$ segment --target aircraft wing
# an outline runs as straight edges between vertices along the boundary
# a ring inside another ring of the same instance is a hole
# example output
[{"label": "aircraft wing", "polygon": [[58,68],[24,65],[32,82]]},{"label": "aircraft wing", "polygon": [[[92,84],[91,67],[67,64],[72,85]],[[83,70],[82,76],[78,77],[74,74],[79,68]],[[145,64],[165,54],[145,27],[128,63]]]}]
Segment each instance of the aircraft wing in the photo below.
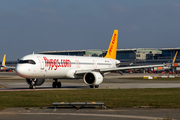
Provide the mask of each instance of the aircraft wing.
[{"label": "aircraft wing", "polygon": [[131,65],[135,63],[142,62],[144,62],[144,60],[140,60],[142,61],[133,61],[127,62],[123,62],[116,64],[117,66],[126,65]]},{"label": "aircraft wing", "polygon": [[[122,67],[112,68],[105,68],[94,70],[77,70],[75,74],[78,75],[82,75],[88,72],[93,72],[94,71],[102,73],[111,72],[115,71],[119,71],[133,69],[139,69],[146,68],[157,67],[161,67],[169,65],[167,64],[157,64],[155,65],[151,65],[137,66]],[[174,63],[176,59],[178,51],[176,51],[176,53],[174,57],[173,62],[169,64],[171,64]],[[130,63],[138,62],[140,61],[136,61],[132,62],[126,62],[125,64]],[[121,65],[125,63],[119,63],[119,65]],[[117,65],[118,67],[118,64]]]},{"label": "aircraft wing", "polygon": [[161,67],[166,65],[164,64],[158,64],[156,65],[152,65],[138,66],[123,67],[111,68],[105,68],[94,70],[77,70],[76,72],[77,76],[79,74],[84,74],[88,72],[93,72],[94,71],[103,73],[108,72],[119,71],[123,70],[136,69],[146,68],[157,67]]},{"label": "aircraft wing", "polygon": [[104,69],[100,69],[101,72],[106,72],[119,71],[124,70],[135,69],[148,68],[155,67],[166,66],[163,64],[159,64],[157,65],[151,65],[139,66],[135,66],[125,67],[111,68],[107,69],[109,68]]}]

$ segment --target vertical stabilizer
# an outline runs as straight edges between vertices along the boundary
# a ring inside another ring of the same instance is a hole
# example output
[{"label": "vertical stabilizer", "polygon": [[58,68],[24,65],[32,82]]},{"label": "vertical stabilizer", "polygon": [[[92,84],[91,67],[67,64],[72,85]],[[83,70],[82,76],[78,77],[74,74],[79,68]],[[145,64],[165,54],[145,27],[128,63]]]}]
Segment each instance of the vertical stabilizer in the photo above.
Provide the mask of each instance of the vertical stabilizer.
[{"label": "vertical stabilizer", "polygon": [[3,63],[2,61],[2,66],[5,66],[6,56],[6,54],[4,54]]},{"label": "vertical stabilizer", "polygon": [[176,59],[178,51],[176,51],[176,53],[174,57],[173,62],[174,63]]},{"label": "vertical stabilizer", "polygon": [[118,30],[114,30],[114,31],[110,44],[106,55],[105,58],[109,58],[116,59],[117,43],[118,41]]}]

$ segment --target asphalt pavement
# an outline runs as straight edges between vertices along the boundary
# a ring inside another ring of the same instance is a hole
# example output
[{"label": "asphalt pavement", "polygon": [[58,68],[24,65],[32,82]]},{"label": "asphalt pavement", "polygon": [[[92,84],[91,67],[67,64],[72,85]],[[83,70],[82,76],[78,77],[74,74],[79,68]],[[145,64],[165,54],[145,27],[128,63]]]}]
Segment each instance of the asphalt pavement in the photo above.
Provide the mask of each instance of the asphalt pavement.
[{"label": "asphalt pavement", "polygon": [[[134,78],[146,76],[155,76],[159,77],[161,75],[159,74],[149,74],[137,73],[131,74],[127,73],[122,76],[122,75],[115,73],[108,74],[110,75],[105,76],[102,84],[100,84],[99,89],[123,89],[142,88],[180,88],[180,80],[171,80],[169,81],[165,79],[163,80],[159,80],[153,79],[155,80],[148,80],[124,79],[127,78]],[[17,90],[15,91],[22,90],[29,90],[29,85],[27,84],[25,79],[18,76],[14,73],[0,73],[0,91],[8,91]],[[56,90],[73,89],[90,89],[90,87],[85,84],[83,80],[84,79],[73,80],[75,79],[60,79],[59,82],[60,80],[62,84],[62,88],[56,88]],[[51,79],[46,79],[45,83],[44,84],[40,86],[36,86],[36,90],[54,90],[54,88],[52,88],[52,84],[53,80]]]},{"label": "asphalt pavement", "polygon": [[94,120],[108,120],[110,119],[117,120],[121,119],[126,120],[141,120],[139,119],[146,120],[166,120],[180,119],[180,114],[179,116],[180,110],[180,109],[164,109],[144,108],[129,108],[109,109],[101,109],[87,108],[83,108],[78,110],[74,108],[59,108],[55,109],[50,107],[48,108],[10,108],[0,111],[0,119],[3,120],[12,120],[10,119],[17,120],[24,120],[22,119],[29,120],[48,120],[52,119],[53,120],[65,119],[67,120],[72,119],[85,120],[83,119],[89,120],[93,119]]},{"label": "asphalt pavement", "polygon": [[[23,108],[8,108],[0,111],[0,120],[12,120],[10,119],[17,120],[23,119],[30,120],[47,120],[51,119],[55,120],[64,119],[75,119],[84,120],[84,119],[88,120],[92,119],[97,120],[107,120],[112,119],[117,120],[121,119],[126,120],[138,119],[149,120],[180,119],[180,109],[167,109],[145,108],[126,108],[108,109],[110,108],[102,109],[100,108],[96,109],[92,107],[90,108],[86,107],[78,110],[76,108],[68,107],[59,107],[55,109],[51,106],[50,107],[38,108],[29,108],[31,107]],[[103,82],[98,89],[122,89],[145,88],[180,88],[180,80],[148,80],[124,79],[130,77],[134,77],[132,78],[147,76],[147,75],[154,76],[159,76],[159,74],[126,74],[123,76],[113,73],[106,76]],[[14,73],[0,73],[0,91],[30,91],[29,87],[26,82],[24,78],[20,78]],[[66,90],[91,89],[83,81],[82,79],[76,80],[69,80],[61,79],[62,84],[62,88],[55,88],[57,89],[52,88],[52,84],[53,80],[46,80],[42,86],[38,86],[35,90]]]}]

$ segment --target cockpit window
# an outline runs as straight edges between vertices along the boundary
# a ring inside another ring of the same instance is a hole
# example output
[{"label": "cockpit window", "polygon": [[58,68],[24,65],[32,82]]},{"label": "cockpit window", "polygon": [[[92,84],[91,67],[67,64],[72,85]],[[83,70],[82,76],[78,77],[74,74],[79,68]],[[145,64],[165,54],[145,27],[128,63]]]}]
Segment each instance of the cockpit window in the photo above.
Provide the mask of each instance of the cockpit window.
[{"label": "cockpit window", "polygon": [[17,63],[22,64],[27,63],[32,64],[36,64],[34,60],[21,60]]}]

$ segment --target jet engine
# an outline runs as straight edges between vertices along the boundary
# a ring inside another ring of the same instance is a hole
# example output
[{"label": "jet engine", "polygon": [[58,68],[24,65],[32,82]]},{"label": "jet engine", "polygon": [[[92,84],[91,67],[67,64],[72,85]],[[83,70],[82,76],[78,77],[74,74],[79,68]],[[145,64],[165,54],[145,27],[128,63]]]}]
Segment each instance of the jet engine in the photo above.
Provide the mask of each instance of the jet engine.
[{"label": "jet engine", "polygon": [[26,79],[27,84],[29,85],[38,86],[42,85],[45,81],[45,79]]},{"label": "jet engine", "polygon": [[83,78],[83,79],[85,83],[86,84],[91,86],[89,87],[95,86],[95,87],[99,86],[99,83],[100,85],[103,81],[103,76],[98,72],[89,72],[85,74]]}]

